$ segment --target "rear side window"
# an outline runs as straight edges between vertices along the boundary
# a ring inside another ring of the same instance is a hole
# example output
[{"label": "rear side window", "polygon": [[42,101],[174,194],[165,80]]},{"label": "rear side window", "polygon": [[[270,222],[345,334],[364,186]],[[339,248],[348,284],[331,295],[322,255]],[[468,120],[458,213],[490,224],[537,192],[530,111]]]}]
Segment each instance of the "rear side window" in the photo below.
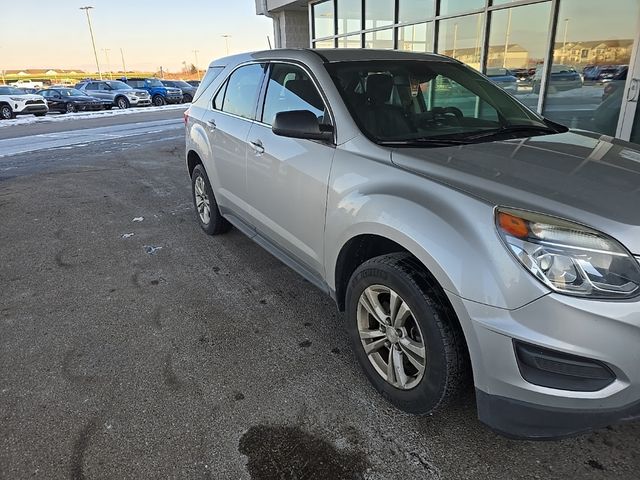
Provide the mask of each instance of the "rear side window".
[{"label": "rear side window", "polygon": [[325,111],[324,103],[320,94],[310,77],[303,69],[297,66],[288,64],[274,64],[272,67],[265,99],[262,118],[263,123],[272,125],[277,113],[285,111],[302,110],[308,110],[315,114],[322,123],[324,121]]},{"label": "rear side window", "polygon": [[264,73],[264,65],[258,64],[252,64],[241,67],[234,71],[214,99],[214,108],[222,111],[249,119],[254,119],[255,115],[255,111]]},{"label": "rear side window", "polygon": [[220,74],[224,70],[225,66],[215,66],[209,68],[205,76],[198,87],[193,99],[194,103],[204,92]]},{"label": "rear side window", "polygon": [[98,84],[96,83],[88,83],[85,88],[87,90],[98,90]]}]

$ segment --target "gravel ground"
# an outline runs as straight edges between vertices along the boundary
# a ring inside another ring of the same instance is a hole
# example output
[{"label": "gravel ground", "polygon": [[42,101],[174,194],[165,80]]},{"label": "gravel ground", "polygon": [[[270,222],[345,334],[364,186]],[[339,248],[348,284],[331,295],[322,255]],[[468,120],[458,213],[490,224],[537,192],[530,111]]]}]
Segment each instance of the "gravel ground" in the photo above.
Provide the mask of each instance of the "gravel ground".
[{"label": "gravel ground", "polygon": [[638,478],[640,423],[617,426],[572,439],[544,443],[512,441],[492,433],[476,420],[471,391],[457,406],[434,417],[415,417],[398,412],[372,390],[356,365],[342,323],[332,301],[237,231],[212,239],[201,232],[193,214],[180,139],[153,135],[0,159],[0,167],[10,161],[13,168],[0,171],[0,478],[143,479],[150,478],[203,479],[463,479]]}]

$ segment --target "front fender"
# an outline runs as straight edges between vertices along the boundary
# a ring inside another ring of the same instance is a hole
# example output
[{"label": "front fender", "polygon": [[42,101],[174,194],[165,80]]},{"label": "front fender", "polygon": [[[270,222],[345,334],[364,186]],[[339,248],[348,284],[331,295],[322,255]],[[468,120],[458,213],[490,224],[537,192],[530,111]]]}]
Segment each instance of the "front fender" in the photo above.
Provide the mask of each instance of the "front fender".
[{"label": "front fender", "polygon": [[329,188],[326,227],[325,267],[329,286],[335,291],[336,287],[335,271],[338,257],[343,246],[355,236],[366,234],[378,235],[396,242],[420,260],[447,292],[468,300],[506,309],[516,309],[546,294],[548,290],[523,269],[501,243],[495,228],[493,206],[452,188],[398,168],[386,161],[373,160],[362,155],[340,149],[336,154]]}]

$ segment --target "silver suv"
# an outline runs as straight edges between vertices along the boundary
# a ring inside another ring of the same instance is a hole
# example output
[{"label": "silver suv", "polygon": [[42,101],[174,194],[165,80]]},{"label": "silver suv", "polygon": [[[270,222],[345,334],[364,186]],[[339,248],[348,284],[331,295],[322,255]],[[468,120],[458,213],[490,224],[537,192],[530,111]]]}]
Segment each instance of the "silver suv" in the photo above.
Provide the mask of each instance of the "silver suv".
[{"label": "silver suv", "polygon": [[564,436],[640,416],[640,194],[640,150],[632,144],[582,131],[571,131],[532,112],[478,72],[448,57],[392,51],[334,49],[330,50],[275,50],[228,57],[213,62],[186,115],[186,157],[198,221],[206,234],[220,234],[235,226],[337,301],[358,362],[375,388],[400,409],[417,414],[428,414],[448,404],[473,378],[479,419],[497,431],[522,439]]},{"label": "silver suv", "polygon": [[151,105],[151,98],[146,90],[134,89],[122,81],[111,80],[109,81],[87,81],[79,83],[76,88],[94,97],[113,102],[112,106],[122,109],[139,106],[147,106]]}]

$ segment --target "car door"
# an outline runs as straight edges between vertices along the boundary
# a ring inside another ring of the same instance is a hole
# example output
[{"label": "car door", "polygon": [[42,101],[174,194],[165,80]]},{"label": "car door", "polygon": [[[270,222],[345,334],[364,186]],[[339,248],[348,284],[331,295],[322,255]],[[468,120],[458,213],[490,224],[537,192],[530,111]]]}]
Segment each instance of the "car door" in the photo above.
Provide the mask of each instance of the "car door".
[{"label": "car door", "polygon": [[258,234],[264,237],[317,277],[321,277],[323,273],[323,251],[327,185],[335,149],[335,144],[303,139],[286,138],[274,134],[271,127],[277,113],[284,111],[308,110],[314,113],[322,123],[331,123],[330,115],[322,96],[311,75],[303,66],[291,63],[275,62],[270,65],[259,121],[253,124],[248,136],[247,187],[249,202]]},{"label": "car door", "polygon": [[246,176],[247,146],[247,137],[255,118],[258,100],[264,77],[265,64],[252,63],[238,67],[232,72],[213,97],[211,106],[204,115],[203,119],[211,148],[212,158],[204,163],[217,200],[223,214],[231,214],[249,225],[253,223],[248,211]]}]

